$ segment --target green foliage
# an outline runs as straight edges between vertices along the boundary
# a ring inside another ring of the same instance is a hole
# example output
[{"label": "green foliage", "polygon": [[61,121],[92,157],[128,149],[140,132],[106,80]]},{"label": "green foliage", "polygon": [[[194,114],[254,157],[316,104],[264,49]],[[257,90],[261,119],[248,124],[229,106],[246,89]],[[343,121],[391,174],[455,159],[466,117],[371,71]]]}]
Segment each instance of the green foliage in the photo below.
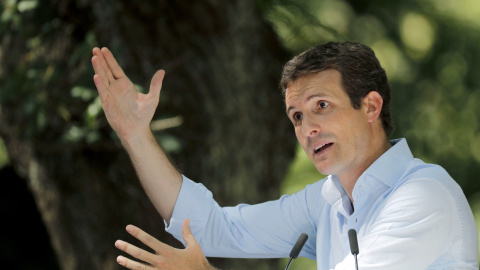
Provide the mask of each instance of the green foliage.
[{"label": "green foliage", "polygon": [[310,184],[324,178],[325,176],[320,174],[317,170],[304,151],[302,147],[298,144],[294,160],[290,166],[281,188],[282,194],[292,194],[299,191],[304,188],[308,184]]},{"label": "green foliage", "polygon": [[[85,85],[91,85],[91,75],[88,84],[86,78],[86,67],[84,57],[95,43],[93,35],[87,33],[83,40],[73,46],[68,46],[66,38],[69,34],[64,31],[68,26],[62,25],[61,20],[54,15],[49,4],[38,5],[38,1],[14,1],[10,0],[1,3],[3,11],[1,15],[0,26],[3,41],[1,50],[2,70],[0,70],[0,104],[5,107],[17,107],[16,124],[20,124],[24,128],[18,131],[18,137],[25,138],[44,137],[55,141],[61,133],[65,133],[65,137],[69,137],[70,130],[63,130],[64,126],[59,124],[64,122],[90,127],[94,125],[95,101],[91,100],[93,108],[89,107],[89,100],[85,94],[79,95],[79,91]],[[69,84],[69,80],[75,81],[79,87],[72,89],[72,96],[68,96],[68,90],[62,88]],[[69,59],[61,58],[63,50],[69,50]],[[76,115],[85,107],[89,108],[83,116]]]},{"label": "green foliage", "polygon": [[0,138],[0,169],[8,164],[9,162],[8,156],[4,142],[2,138]]}]

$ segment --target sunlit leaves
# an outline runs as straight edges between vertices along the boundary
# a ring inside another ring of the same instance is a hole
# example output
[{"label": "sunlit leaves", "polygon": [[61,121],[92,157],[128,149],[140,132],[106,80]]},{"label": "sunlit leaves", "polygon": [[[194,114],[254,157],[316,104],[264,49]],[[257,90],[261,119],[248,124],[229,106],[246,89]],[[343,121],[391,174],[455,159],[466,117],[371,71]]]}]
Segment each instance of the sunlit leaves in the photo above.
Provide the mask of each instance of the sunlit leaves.
[{"label": "sunlit leaves", "polygon": [[1,137],[0,140],[0,169],[6,165],[7,165],[9,161],[5,145]]},{"label": "sunlit leaves", "polygon": [[[439,159],[451,159],[451,162],[463,162],[468,161],[471,157],[471,143],[474,139],[478,129],[478,116],[480,112],[477,105],[480,101],[480,95],[476,94],[468,94],[467,90],[458,85],[457,88],[446,88],[437,82],[425,81],[417,85],[418,99],[412,102],[410,109],[412,110],[411,117],[412,128],[406,133],[407,137],[422,138],[423,144],[428,147],[429,151],[422,158],[432,162],[438,162]],[[465,98],[468,95],[468,99],[462,98],[461,92]],[[460,182],[464,179],[458,179]]]},{"label": "sunlit leaves", "polygon": [[181,141],[180,143],[179,139],[173,136],[166,134],[158,134],[155,136],[161,147],[168,153],[172,153],[179,152],[182,148]]},{"label": "sunlit leaves", "polygon": [[[77,123],[73,123],[64,135],[63,138],[65,142],[74,143],[84,139],[88,143],[92,143],[101,139],[101,136],[98,130],[99,126],[99,119],[102,115],[101,101],[98,95],[97,91],[91,88],[82,86],[74,86],[71,91],[71,96],[73,97],[89,103],[85,110],[83,114],[82,121]],[[71,114],[66,110],[64,112],[67,117],[65,118],[69,120]]]},{"label": "sunlit leaves", "polygon": [[295,159],[290,166],[284,181],[281,189],[283,194],[291,194],[299,191],[304,188],[308,184],[313,183],[325,177],[319,173],[304,151],[301,146],[298,145],[296,151]]},{"label": "sunlit leaves", "polygon": [[366,44],[372,44],[377,41],[384,39],[387,33],[386,25],[378,18],[369,14],[363,14],[354,18],[350,27],[351,30],[349,34],[351,40],[360,41]]},{"label": "sunlit leaves", "polygon": [[310,47],[329,40],[338,40],[345,39],[350,24],[350,20],[353,18],[350,6],[343,1],[335,1],[329,0],[325,1],[291,0],[272,3],[264,10],[265,16],[273,25],[277,33],[288,48],[295,52],[302,51]]},{"label": "sunlit leaves", "polygon": [[339,33],[344,36],[348,35],[349,33],[350,26],[355,17],[355,14],[352,9],[348,4],[343,1],[333,1],[313,1],[310,11],[317,18],[321,24],[334,29]]},{"label": "sunlit leaves", "polygon": [[17,9],[16,2],[18,1],[14,0],[7,0],[0,3],[1,10],[3,10],[0,16],[0,22],[4,23],[9,22],[15,19],[16,20],[20,19],[16,16],[15,15]]},{"label": "sunlit leaves", "polygon": [[370,45],[374,51],[381,64],[385,70],[388,77],[390,81],[399,81],[403,82],[410,81],[413,77],[411,66],[403,51],[398,47],[398,45],[388,38],[383,38],[385,39],[380,39],[374,42]]},{"label": "sunlit leaves", "polygon": [[418,13],[412,12],[407,12],[403,17],[399,25],[400,29],[400,34],[403,42],[406,47],[408,52],[412,58],[421,58],[430,52],[435,40],[436,36],[435,30],[433,25],[431,21],[424,16]]},{"label": "sunlit leaves", "polygon": [[19,12],[24,12],[32,10],[36,8],[38,4],[38,0],[22,0],[24,1],[20,1],[17,6]]},{"label": "sunlit leaves", "polygon": [[92,143],[99,140],[101,138],[99,132],[95,130],[91,129],[87,127],[74,124],[63,134],[62,142],[65,143],[76,143],[81,141],[85,141],[87,143]]},{"label": "sunlit leaves", "polygon": [[428,3],[435,13],[436,13],[443,17],[447,20],[455,21],[460,23],[467,27],[471,27],[475,28],[480,29],[480,1],[476,0],[464,0],[460,1],[454,0],[444,0],[440,1],[436,0],[423,0]]},{"label": "sunlit leaves", "polygon": [[[479,163],[480,163],[480,133],[478,130],[471,141],[470,146],[471,153],[475,160]],[[480,200],[479,198],[479,202],[480,204]],[[480,215],[480,210],[479,213]]]},{"label": "sunlit leaves", "polygon": [[73,98],[79,98],[83,100],[84,101],[89,101],[98,96],[97,92],[94,89],[86,87],[80,86],[74,86],[71,91],[71,94]]},{"label": "sunlit leaves", "polygon": [[[467,74],[468,68],[468,64],[464,56],[461,52],[457,51],[447,51],[438,57],[436,62],[437,80],[441,83],[446,87],[455,87],[464,83]],[[466,93],[458,92],[456,93],[460,95]]]}]

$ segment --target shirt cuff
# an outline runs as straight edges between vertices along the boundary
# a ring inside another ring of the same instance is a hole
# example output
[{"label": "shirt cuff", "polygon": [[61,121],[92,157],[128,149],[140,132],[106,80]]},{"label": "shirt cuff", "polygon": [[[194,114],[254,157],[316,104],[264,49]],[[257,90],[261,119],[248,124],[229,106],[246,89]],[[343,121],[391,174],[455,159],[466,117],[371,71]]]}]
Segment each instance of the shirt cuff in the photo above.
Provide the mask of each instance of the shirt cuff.
[{"label": "shirt cuff", "polygon": [[199,233],[203,227],[207,224],[213,204],[214,203],[212,194],[204,185],[197,183],[182,175],[183,179],[182,184],[169,224],[164,220],[166,231],[182,242],[184,244],[181,230],[183,222],[186,218],[190,218],[191,229],[196,238],[200,237]]}]

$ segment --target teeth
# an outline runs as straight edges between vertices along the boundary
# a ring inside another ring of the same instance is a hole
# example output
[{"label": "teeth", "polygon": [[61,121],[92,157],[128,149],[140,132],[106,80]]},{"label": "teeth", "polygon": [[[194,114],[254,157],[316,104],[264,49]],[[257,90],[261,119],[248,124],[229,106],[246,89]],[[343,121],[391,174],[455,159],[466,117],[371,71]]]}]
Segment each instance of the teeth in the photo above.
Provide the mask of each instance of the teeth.
[{"label": "teeth", "polygon": [[319,147],[315,148],[315,151],[319,151],[322,147],[326,145],[325,143],[324,145],[318,146]]}]

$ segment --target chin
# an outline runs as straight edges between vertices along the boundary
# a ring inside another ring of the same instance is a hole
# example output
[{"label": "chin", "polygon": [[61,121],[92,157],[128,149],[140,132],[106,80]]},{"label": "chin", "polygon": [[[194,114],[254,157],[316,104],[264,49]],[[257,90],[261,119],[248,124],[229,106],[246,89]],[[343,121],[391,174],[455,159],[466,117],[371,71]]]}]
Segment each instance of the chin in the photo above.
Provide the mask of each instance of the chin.
[{"label": "chin", "polygon": [[323,175],[337,175],[339,172],[340,168],[338,163],[334,164],[327,162],[323,161],[325,162],[320,162],[316,164],[314,164],[318,172]]},{"label": "chin", "polygon": [[318,172],[323,175],[329,175],[334,173],[331,173],[331,168],[329,168],[323,165],[324,166],[315,166]]}]

